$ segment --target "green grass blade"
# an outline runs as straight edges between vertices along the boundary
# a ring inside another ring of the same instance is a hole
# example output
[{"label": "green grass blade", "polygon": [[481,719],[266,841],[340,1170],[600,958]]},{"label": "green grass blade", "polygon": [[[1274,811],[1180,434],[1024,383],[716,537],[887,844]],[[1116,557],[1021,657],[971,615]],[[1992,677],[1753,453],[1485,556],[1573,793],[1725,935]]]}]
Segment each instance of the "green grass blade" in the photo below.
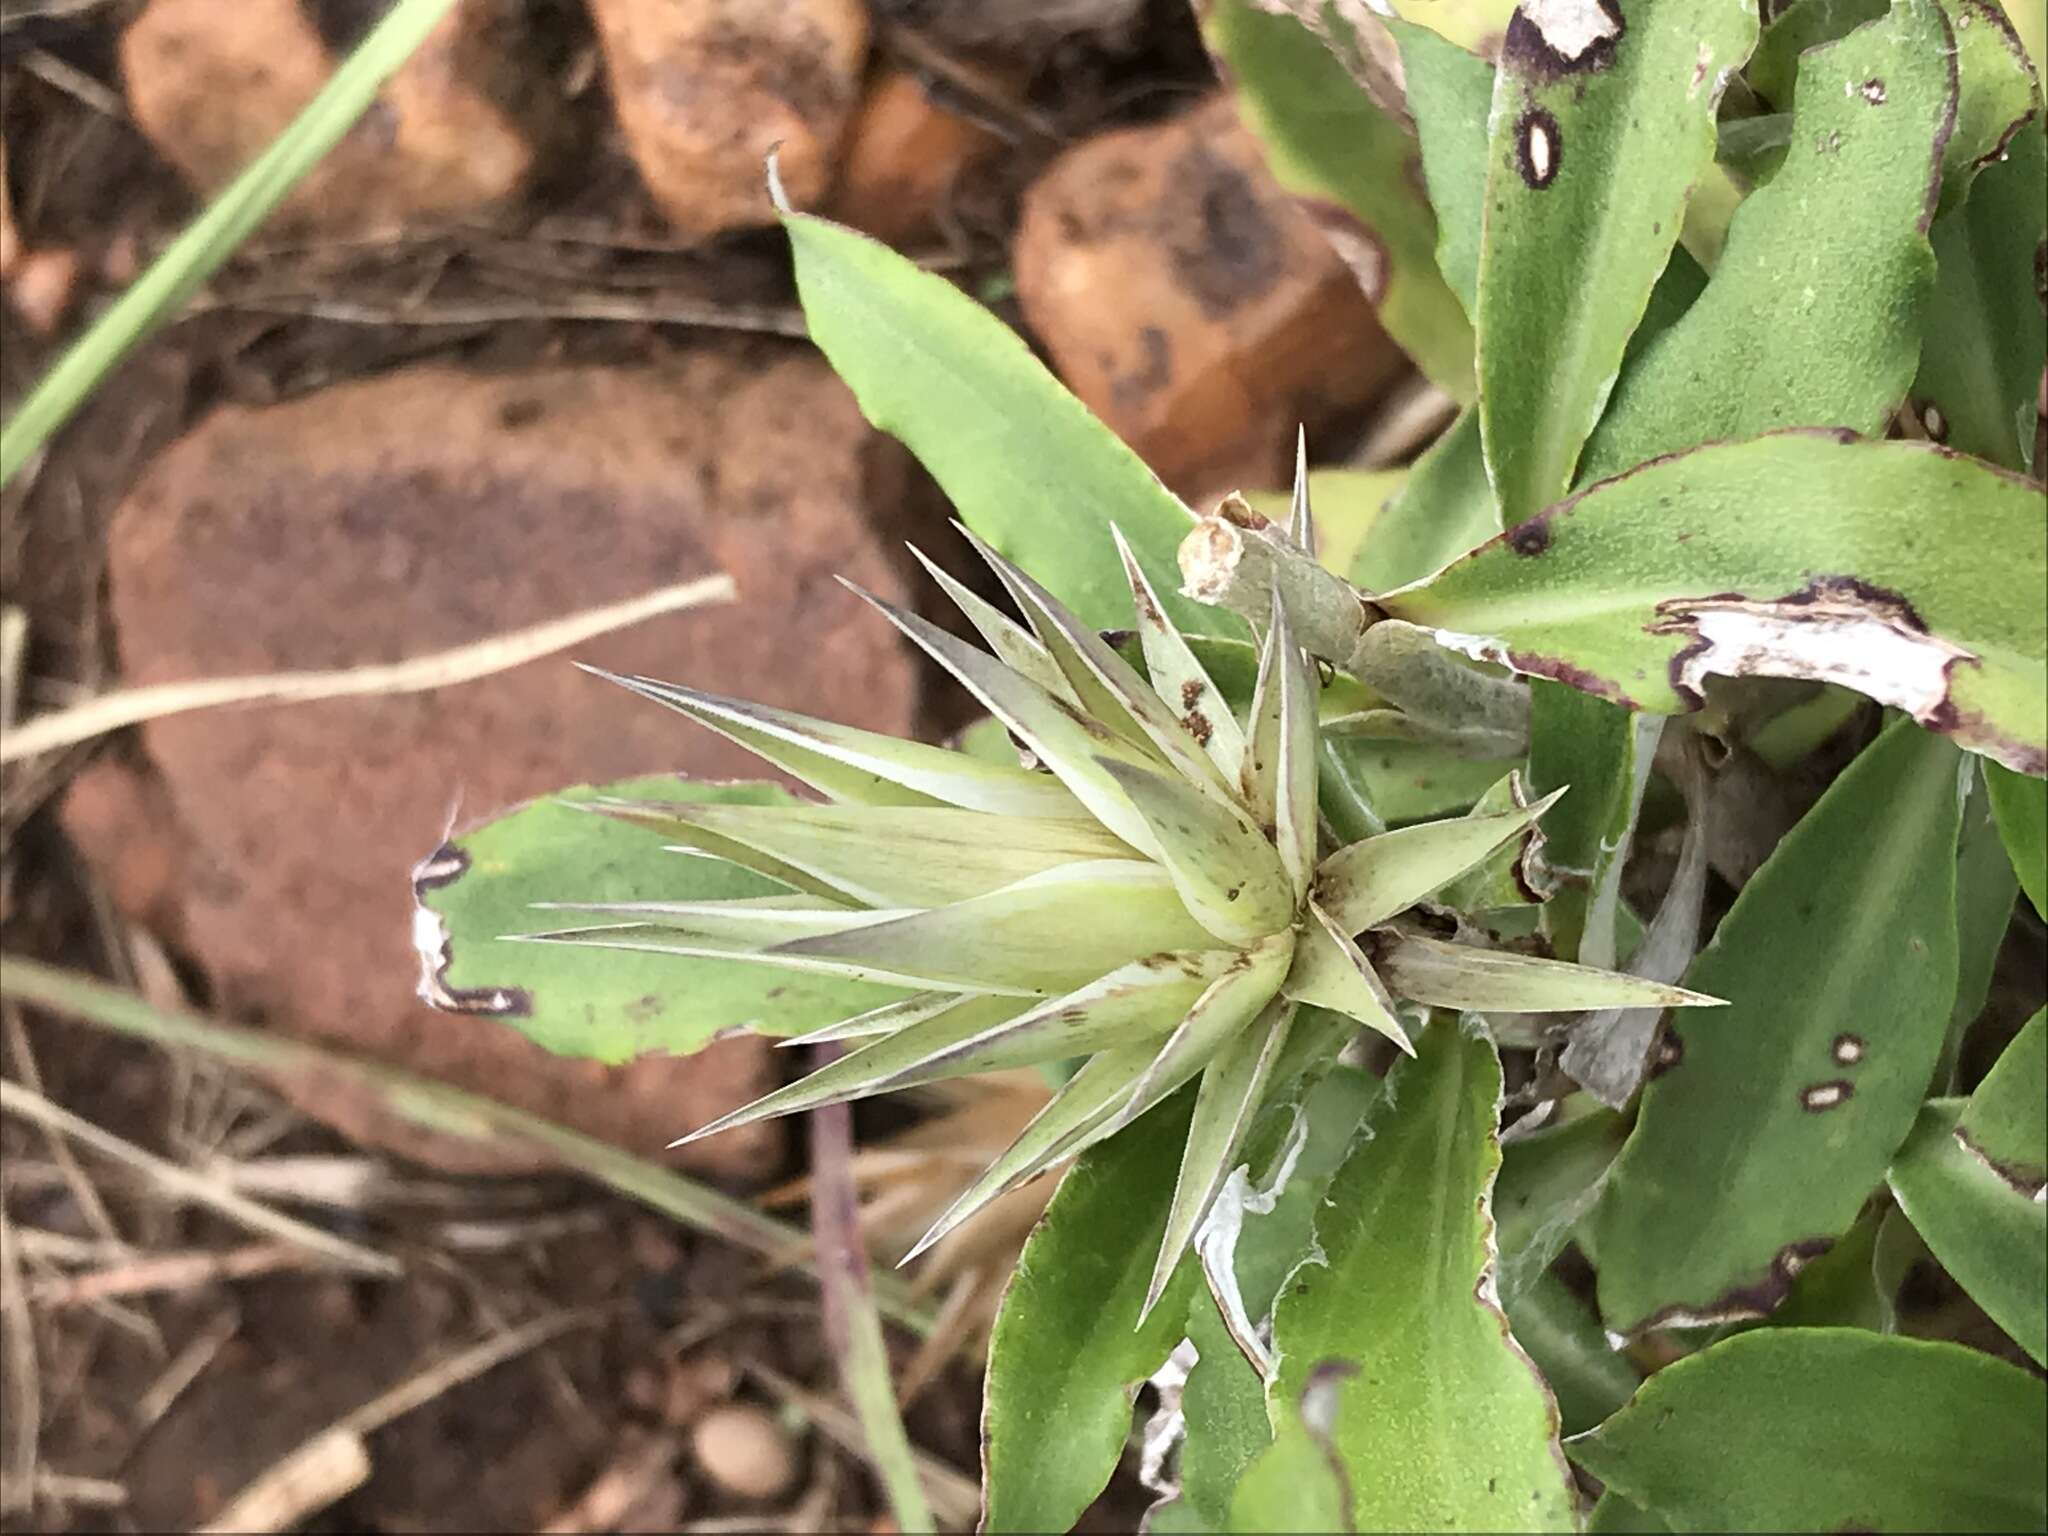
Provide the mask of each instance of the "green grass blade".
[{"label": "green grass blade", "polygon": [[409,57],[448,10],[453,0],[396,0],[387,13],[281,135],[235,179],[56,363],[0,432],[0,485],[4,485],[76,410],[114,367],[216,271],[357,121],[385,82]]}]

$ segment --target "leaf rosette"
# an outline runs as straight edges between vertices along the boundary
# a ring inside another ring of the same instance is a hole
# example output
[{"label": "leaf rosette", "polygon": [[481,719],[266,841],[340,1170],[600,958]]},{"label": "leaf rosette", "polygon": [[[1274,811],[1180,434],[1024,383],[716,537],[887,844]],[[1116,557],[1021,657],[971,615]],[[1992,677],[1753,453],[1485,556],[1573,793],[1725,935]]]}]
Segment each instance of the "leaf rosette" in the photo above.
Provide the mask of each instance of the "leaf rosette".
[{"label": "leaf rosette", "polygon": [[[1064,1086],[912,1249],[912,1258],[1006,1191],[1116,1133],[1191,1083],[1193,1117],[1146,1305],[1157,1299],[1220,1192],[1267,1093],[1333,1054],[1362,1025],[1407,1051],[1415,1007],[1537,1012],[1712,1002],[1675,987],[1465,942],[1449,913],[1417,906],[1529,829],[1551,802],[1406,827],[1342,845],[1318,815],[1316,762],[1321,675],[1281,600],[1269,606],[1252,694],[1234,710],[1119,536],[1137,616],[1140,669],[1018,567],[976,542],[1026,622],[1021,624],[926,562],[988,646],[987,652],[872,594],[860,594],[961,683],[1006,727],[1025,755],[1015,765],[854,729],[641,677],[605,676],[741,744],[824,798],[785,806],[619,801],[590,807],[657,826],[682,851],[727,860],[781,883],[786,893],[727,900],[546,903],[582,920],[516,939],[756,963],[892,988],[890,1000],[783,1043],[844,1042],[847,1052],[804,1078],[693,1132],[689,1141],[751,1122],[970,1074],[1079,1060]],[[1298,497],[1295,538],[1309,545],[1306,497]]]}]

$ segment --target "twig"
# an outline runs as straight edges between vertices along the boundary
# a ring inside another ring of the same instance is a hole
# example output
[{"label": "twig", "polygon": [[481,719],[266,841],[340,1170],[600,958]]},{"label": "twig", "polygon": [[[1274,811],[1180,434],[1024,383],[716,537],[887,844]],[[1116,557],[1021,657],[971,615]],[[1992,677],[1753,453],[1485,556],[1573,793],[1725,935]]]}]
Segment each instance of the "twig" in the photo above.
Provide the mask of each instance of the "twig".
[{"label": "twig", "polygon": [[137,1398],[134,1405],[134,1429],[138,1438],[155,1425],[209,1365],[240,1326],[239,1311],[231,1306],[219,1314],[185,1345],[152,1383]]},{"label": "twig", "polygon": [[267,1469],[237,1494],[210,1522],[198,1528],[201,1536],[237,1536],[241,1533],[283,1531],[347,1495],[367,1480],[372,1467],[362,1436],[337,1428],[322,1432]]},{"label": "twig", "polygon": [[[673,1469],[682,1449],[679,1441],[671,1435],[646,1434],[630,1437],[619,1453],[575,1501],[542,1528],[546,1536],[567,1536],[669,1525],[680,1510],[680,1488]],[[665,1479],[676,1491],[675,1507],[661,1512],[648,1509]],[[649,1523],[626,1526],[626,1520],[637,1513]]]},{"label": "twig", "polygon": [[[141,998],[85,977],[23,957],[0,955],[0,988],[22,1000],[165,1046],[193,1050],[258,1071],[325,1075],[370,1091],[403,1114],[431,1117],[436,1127],[486,1142],[498,1139],[549,1151],[561,1164],[696,1229],[758,1254],[776,1254],[800,1237],[796,1229],[674,1171],[558,1125],[475,1094],[305,1042],[156,1009]],[[879,1276],[875,1285],[876,1303],[884,1315],[921,1338],[931,1330],[930,1314],[894,1276]]]},{"label": "twig", "polygon": [[[842,1385],[859,1419],[869,1461],[880,1480],[900,1533],[923,1533],[935,1530],[897,1404],[881,1325],[874,1306],[867,1255],[862,1243],[858,1199],[851,1170],[852,1145],[850,1109],[842,1102],[821,1108],[812,1114],[813,1190],[812,1217],[817,1246],[827,1341],[837,1361]],[[836,1045],[819,1049],[825,1059],[839,1054]]]},{"label": "twig", "polygon": [[10,1426],[0,1467],[0,1509],[11,1513],[28,1507],[33,1499],[33,1480],[39,1457],[41,1387],[33,1320],[26,1304],[12,1224],[0,1204],[0,1344],[4,1344],[6,1422]]},{"label": "twig", "polygon": [[367,1477],[370,1463],[363,1442],[366,1436],[447,1391],[565,1333],[600,1321],[603,1314],[592,1309],[553,1313],[436,1362],[343,1416],[263,1472],[201,1529],[204,1534],[282,1530],[344,1496]]},{"label": "twig", "polygon": [[61,1308],[108,1298],[193,1289],[219,1282],[243,1279],[287,1269],[310,1267],[319,1261],[303,1247],[293,1243],[262,1243],[229,1250],[153,1254],[82,1274],[35,1282],[29,1289],[30,1300],[38,1305]]},{"label": "twig", "polygon": [[127,115],[120,95],[99,80],[43,49],[29,49],[22,60],[24,69],[51,87],[73,98],[91,110],[116,121],[126,121]]},{"label": "twig", "polygon": [[[69,1143],[60,1135],[45,1133],[45,1144],[85,1222],[108,1243],[123,1250],[132,1248],[115,1222],[101,1195],[78,1161]],[[4,1033],[10,1063],[25,1086],[39,1094],[44,1086],[38,1064],[18,1011],[12,1004],[0,998],[0,1033]]]},{"label": "twig", "polygon": [[121,1508],[128,1502],[128,1491],[124,1485],[110,1480],[63,1474],[47,1470],[38,1470],[34,1479],[34,1489],[38,1497],[50,1502],[97,1509]]},{"label": "twig", "polygon": [[190,1170],[167,1161],[111,1133],[16,1083],[0,1080],[0,1112],[14,1113],[46,1129],[56,1130],[94,1150],[144,1172],[162,1189],[205,1205],[247,1227],[299,1245],[355,1272],[393,1277],[402,1271],[396,1259],[336,1236],[243,1197]]},{"label": "twig", "polygon": [[348,696],[418,692],[476,680],[655,616],[731,599],[735,589],[730,577],[721,574],[667,587],[641,596],[447,650],[399,662],[340,669],[199,680],[118,691],[26,723],[0,742],[0,764],[26,758],[150,719],[221,705],[262,702],[300,702]]}]

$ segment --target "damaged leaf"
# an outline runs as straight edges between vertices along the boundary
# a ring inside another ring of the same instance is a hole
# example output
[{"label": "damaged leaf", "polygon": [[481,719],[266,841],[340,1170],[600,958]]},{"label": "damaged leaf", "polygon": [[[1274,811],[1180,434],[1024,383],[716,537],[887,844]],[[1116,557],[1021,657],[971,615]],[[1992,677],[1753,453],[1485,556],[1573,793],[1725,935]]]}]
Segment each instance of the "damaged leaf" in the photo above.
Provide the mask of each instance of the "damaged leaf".
[{"label": "damaged leaf", "polygon": [[2048,612],[2037,599],[2048,578],[2048,529],[2037,484],[1925,444],[1861,441],[1832,433],[1796,431],[1705,447],[1649,463],[1562,501],[1423,582],[1379,599],[1390,615],[1435,630],[1445,645],[1645,711],[1667,713],[1697,707],[1708,675],[1793,677],[1838,683],[1906,711],[1930,728],[2027,774],[2048,773]]},{"label": "damaged leaf", "polygon": [[1421,1034],[1416,1058],[1395,1064],[1362,1136],[1337,1174],[1316,1224],[1316,1251],[1290,1276],[1275,1307],[1272,1412],[1288,1414],[1326,1361],[1360,1370],[1363,1386],[1340,1397],[1330,1434],[1350,1485],[1356,1529],[1569,1530],[1573,1524],[1572,1494],[1556,1442],[1557,1414],[1547,1391],[1510,1335],[1496,1299],[1491,1191],[1500,1162],[1497,1134],[1502,1079],[1493,1045],[1441,1015]]},{"label": "damaged leaf", "polygon": [[[2038,1364],[2048,1365],[2048,1205],[2019,1189],[1961,1139],[1959,1121],[1966,1104],[1951,1098],[1928,1101],[1889,1170],[1889,1182],[1899,1205],[1941,1265],[2006,1333]],[[2040,1080],[2033,1085],[2038,1103]]]},{"label": "damaged leaf", "polygon": [[2003,161],[1989,166],[1978,176],[1965,203],[1940,215],[1930,233],[1938,264],[1918,376],[1913,387],[1913,408],[1924,430],[1934,439],[2015,470],[2034,471],[2037,391],[2048,351],[2048,313],[2044,313],[2041,252],[2048,243],[2048,140],[2038,119],[2015,135]]},{"label": "damaged leaf", "polygon": [[1251,0],[1213,0],[1202,17],[1203,37],[1229,81],[1244,123],[1261,142],[1274,177],[1296,199],[1359,278],[1387,333],[1437,385],[1461,401],[1473,397],[1473,336],[1464,309],[1436,265],[1437,220],[1424,195],[1420,152],[1405,123],[1361,92],[1337,54],[1302,21]]},{"label": "damaged leaf", "polygon": [[1676,240],[1692,187],[1713,159],[1715,116],[1725,84],[1755,44],[1757,21],[1753,0],[1607,0],[1607,4],[1524,4],[1509,23],[1494,91],[1477,288],[1481,419],[1487,463],[1505,523],[1517,524],[1566,493],[1582,446],[1601,415],[1629,342]]},{"label": "damaged leaf", "polygon": [[2044,1103],[2040,1085],[2048,1078],[2048,1012],[2037,1011],[2006,1049],[1972,1095],[1956,1129],[1958,1140],[2022,1194],[2038,1202],[2048,1182],[2048,1103]]},{"label": "damaged leaf", "polygon": [[1610,1172],[1593,1220],[1601,1310],[1609,1329],[1630,1334],[1648,1326],[1707,1324],[1767,1314],[1782,1299],[1799,1267],[1848,1229],[1909,1129],[1939,1054],[1957,981],[1955,861],[1959,822],[1958,753],[1944,741],[1901,720],[1841,775],[1746,885],[1685,980],[1731,1002],[1711,1019],[1672,1013],[1655,1048],[1636,1128]]},{"label": "damaged leaf", "polygon": [[1657,1372],[1620,1414],[1569,1444],[1573,1459],[1623,1498],[1680,1531],[1776,1530],[2001,1532],[2040,1529],[2048,1516],[2048,1492],[2040,1473],[2048,1457],[2048,1385],[2015,1366],[1951,1343],[1874,1335],[1853,1329],[1761,1329],[1733,1337]]},{"label": "damaged leaf", "polygon": [[421,996],[436,1006],[501,1019],[555,1053],[618,1063],[654,1050],[683,1055],[700,1049],[724,1030],[791,1035],[905,996],[903,989],[823,975],[780,972],[742,961],[498,942],[546,925],[534,902],[623,902],[655,889],[680,902],[791,895],[789,886],[731,862],[669,847],[657,828],[588,808],[602,801],[732,806],[792,805],[790,794],[772,784],[700,784],[675,776],[658,776],[609,785],[574,787],[457,833],[414,869],[414,938],[422,966]]}]

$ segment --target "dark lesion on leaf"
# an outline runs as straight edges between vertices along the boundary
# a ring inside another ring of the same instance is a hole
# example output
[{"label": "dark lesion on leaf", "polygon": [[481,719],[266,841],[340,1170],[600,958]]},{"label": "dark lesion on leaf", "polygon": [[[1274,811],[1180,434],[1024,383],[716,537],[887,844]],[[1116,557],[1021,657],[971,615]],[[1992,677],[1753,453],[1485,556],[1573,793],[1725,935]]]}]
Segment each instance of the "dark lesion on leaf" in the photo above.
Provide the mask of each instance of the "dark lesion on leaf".
[{"label": "dark lesion on leaf", "polygon": [[1501,65],[1512,74],[1539,85],[1552,83],[1567,77],[1601,72],[1613,66],[1617,49],[1627,30],[1619,0],[1597,0],[1598,7],[1608,26],[1596,29],[1601,35],[1593,36],[1576,54],[1567,54],[1553,44],[1542,28],[1519,6],[1511,17],[1501,47]]},{"label": "dark lesion on leaf", "polygon": [[1515,152],[1518,171],[1525,183],[1534,190],[1546,190],[1554,181],[1561,165],[1562,152],[1561,131],[1556,118],[1544,108],[1532,106],[1518,120],[1515,131]]},{"label": "dark lesion on leaf", "polygon": [[1813,1084],[1801,1090],[1799,1100],[1802,1108],[1811,1113],[1823,1113],[1849,1101],[1854,1096],[1854,1085],[1846,1079],[1835,1079],[1824,1082]]},{"label": "dark lesion on leaf", "polygon": [[1552,534],[1548,519],[1541,513],[1509,529],[1503,536],[1504,541],[1516,554],[1526,557],[1540,556],[1551,546]]},{"label": "dark lesion on leaf", "polygon": [[1668,1326],[1707,1326],[1767,1317],[1786,1298],[1799,1272],[1834,1247],[1834,1236],[1803,1238],[1779,1248],[1762,1277],[1750,1284],[1734,1286],[1703,1306],[1679,1303],[1658,1310],[1629,1330],[1633,1335]]}]

